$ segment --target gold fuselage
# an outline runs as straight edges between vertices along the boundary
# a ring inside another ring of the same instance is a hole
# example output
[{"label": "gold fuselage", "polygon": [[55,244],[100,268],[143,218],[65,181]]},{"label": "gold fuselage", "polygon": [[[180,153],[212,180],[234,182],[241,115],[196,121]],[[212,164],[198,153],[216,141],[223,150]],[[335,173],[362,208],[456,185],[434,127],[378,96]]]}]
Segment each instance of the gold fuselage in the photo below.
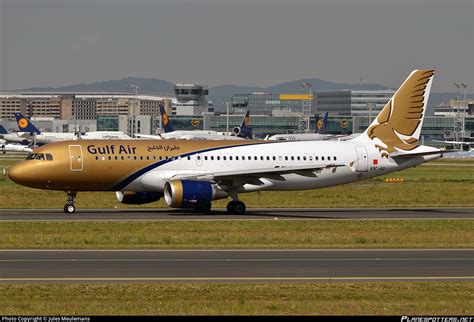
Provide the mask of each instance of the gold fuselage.
[{"label": "gold fuselage", "polygon": [[105,191],[116,190],[118,184],[134,174],[143,171],[157,163],[188,154],[219,148],[253,144],[265,144],[266,141],[192,140],[75,140],[48,144],[35,149],[34,153],[50,153],[54,160],[25,160],[13,166],[9,171],[9,177],[19,184],[35,188],[54,190],[87,191]]}]

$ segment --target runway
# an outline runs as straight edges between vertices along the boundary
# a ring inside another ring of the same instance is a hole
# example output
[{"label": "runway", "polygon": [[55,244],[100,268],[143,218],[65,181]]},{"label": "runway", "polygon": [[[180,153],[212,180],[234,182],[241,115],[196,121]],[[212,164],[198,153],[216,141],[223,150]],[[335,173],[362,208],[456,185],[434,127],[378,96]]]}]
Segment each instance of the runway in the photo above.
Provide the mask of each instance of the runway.
[{"label": "runway", "polygon": [[353,281],[389,281],[393,280],[440,281],[473,281],[474,249],[462,250],[431,250],[421,249],[399,250],[366,250],[347,249],[343,250],[0,250],[0,282],[5,283],[40,282],[204,282],[284,282]]},{"label": "runway", "polygon": [[265,220],[273,219],[304,220],[333,219],[375,219],[474,219],[474,208],[385,208],[381,209],[373,208],[256,208],[250,208],[245,215],[228,215],[224,209],[215,208],[208,214],[200,214],[188,209],[182,210],[178,209],[162,208],[153,209],[147,208],[140,209],[79,209],[75,214],[69,215],[64,214],[62,209],[0,209],[0,221],[93,221],[97,220],[118,221],[144,221],[167,220]]}]

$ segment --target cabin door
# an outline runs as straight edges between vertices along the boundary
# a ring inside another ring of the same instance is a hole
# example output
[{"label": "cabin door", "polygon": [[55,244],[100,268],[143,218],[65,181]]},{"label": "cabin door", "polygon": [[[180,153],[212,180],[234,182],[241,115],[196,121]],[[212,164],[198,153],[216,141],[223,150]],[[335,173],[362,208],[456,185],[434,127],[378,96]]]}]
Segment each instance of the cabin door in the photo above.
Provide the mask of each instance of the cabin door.
[{"label": "cabin door", "polygon": [[79,145],[69,145],[70,166],[70,170],[73,171],[82,171],[83,169],[83,160],[82,147]]},{"label": "cabin door", "polygon": [[355,147],[357,155],[356,170],[358,172],[364,172],[368,171],[368,159],[367,152],[366,148],[362,146],[357,146],[359,147]]}]

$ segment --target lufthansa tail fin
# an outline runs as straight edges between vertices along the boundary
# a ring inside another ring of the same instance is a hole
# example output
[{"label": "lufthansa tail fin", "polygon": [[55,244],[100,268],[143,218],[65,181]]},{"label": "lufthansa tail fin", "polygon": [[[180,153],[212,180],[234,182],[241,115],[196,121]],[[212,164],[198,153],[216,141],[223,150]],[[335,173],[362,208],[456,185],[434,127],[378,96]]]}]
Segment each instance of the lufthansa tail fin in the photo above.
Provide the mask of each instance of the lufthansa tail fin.
[{"label": "lufthansa tail fin", "polygon": [[165,133],[171,132],[175,131],[172,125],[168,115],[166,112],[163,104],[161,104],[160,107],[160,111],[162,119],[162,122]]},{"label": "lufthansa tail fin", "polygon": [[402,151],[405,152],[410,151],[418,147],[421,129],[426,111],[428,99],[434,74],[434,70],[414,70],[408,77],[381,111],[365,132],[354,140],[358,141],[370,139],[375,146],[380,152],[382,157],[387,157],[393,153]]},{"label": "lufthansa tail fin", "polygon": [[0,134],[8,134],[8,132],[0,123]]},{"label": "lufthansa tail fin", "polygon": [[233,130],[234,135],[242,138],[251,139],[253,135],[252,130],[253,129],[248,126],[249,121],[250,111],[248,109],[239,127],[235,127]]},{"label": "lufthansa tail fin", "polygon": [[17,124],[21,132],[28,132],[36,134],[41,134],[41,132],[37,127],[33,125],[33,123],[26,118],[23,114],[19,113],[15,113]]}]

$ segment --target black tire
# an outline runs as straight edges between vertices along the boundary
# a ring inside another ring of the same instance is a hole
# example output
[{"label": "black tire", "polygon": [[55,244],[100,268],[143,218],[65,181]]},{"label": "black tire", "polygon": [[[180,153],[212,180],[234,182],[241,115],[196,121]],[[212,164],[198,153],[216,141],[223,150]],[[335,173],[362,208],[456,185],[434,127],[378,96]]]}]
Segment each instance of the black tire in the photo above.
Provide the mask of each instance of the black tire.
[{"label": "black tire", "polygon": [[75,212],[75,210],[76,210],[74,205],[72,204],[65,204],[63,209],[66,214],[71,214]]},{"label": "black tire", "polygon": [[243,215],[245,213],[246,209],[246,207],[244,203],[240,201],[236,201],[235,203],[234,210],[234,214],[239,215]]},{"label": "black tire", "polygon": [[227,213],[230,214],[234,214],[235,212],[235,203],[237,202],[233,201],[230,201],[227,205]]}]

